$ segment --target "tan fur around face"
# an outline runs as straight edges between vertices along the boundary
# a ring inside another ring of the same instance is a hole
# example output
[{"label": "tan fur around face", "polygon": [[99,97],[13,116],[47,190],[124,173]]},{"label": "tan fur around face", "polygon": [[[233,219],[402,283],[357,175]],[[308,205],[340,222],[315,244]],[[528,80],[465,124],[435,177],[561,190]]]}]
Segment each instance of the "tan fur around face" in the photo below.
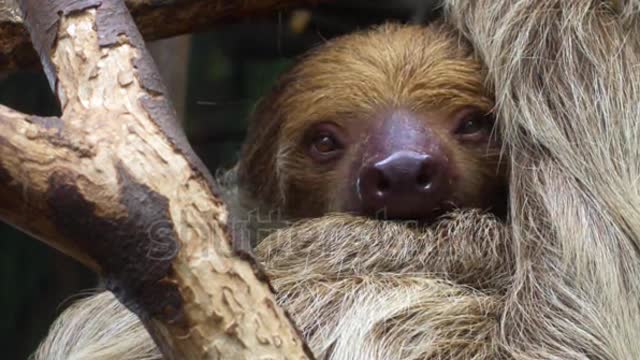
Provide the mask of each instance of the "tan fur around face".
[{"label": "tan fur around face", "polygon": [[[248,190],[252,203],[267,204],[267,208],[280,207],[285,217],[294,219],[319,216],[335,208],[329,195],[344,197],[348,187],[349,167],[358,158],[344,159],[339,167],[323,167],[310,161],[300,146],[306,129],[319,122],[331,122],[341,125],[363,123],[361,133],[366,134],[370,125],[392,110],[403,109],[422,117],[432,110],[451,113],[465,106],[474,107],[487,114],[492,110],[493,101],[485,86],[482,66],[473,55],[470,46],[449,27],[439,23],[426,27],[389,24],[334,39],[307,54],[281,78],[274,91],[264,99],[254,114],[238,168],[241,187]],[[468,182],[461,186],[460,198],[470,198],[486,185],[484,180],[498,178],[497,151],[486,144],[474,150],[461,146],[451,139],[448,131],[443,131],[441,139],[455,160],[461,178]],[[427,124],[430,129],[438,130],[437,124]],[[362,138],[352,142],[362,144],[366,138]],[[274,174],[267,178],[262,174]],[[452,124],[438,124],[444,127]]]},{"label": "tan fur around face", "polygon": [[435,24],[428,27],[387,24],[374,29],[344,36],[331,41],[306,55],[285,77],[282,90],[276,94],[286,116],[280,136],[288,140],[288,135],[299,135],[298,128],[312,122],[329,118],[339,122],[346,115],[365,118],[393,107],[400,107],[417,112],[442,108],[454,108],[466,105],[474,105],[486,111],[490,110],[492,102],[484,87],[481,64],[473,57],[469,45],[451,29],[441,24]]}]

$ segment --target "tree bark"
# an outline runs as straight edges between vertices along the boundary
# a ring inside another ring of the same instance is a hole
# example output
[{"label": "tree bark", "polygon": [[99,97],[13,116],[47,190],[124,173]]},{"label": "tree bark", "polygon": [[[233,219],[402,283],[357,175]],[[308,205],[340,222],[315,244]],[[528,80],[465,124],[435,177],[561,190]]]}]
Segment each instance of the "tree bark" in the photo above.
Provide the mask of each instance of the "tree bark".
[{"label": "tree bark", "polygon": [[[168,0],[125,0],[144,38],[148,41],[209,29],[215,24],[243,17],[268,13],[281,8],[296,5],[308,5],[328,0]],[[0,0],[0,72],[39,65],[38,58],[31,45],[28,32],[24,26],[21,14],[16,5],[16,0]]]},{"label": "tree bark", "polygon": [[111,291],[139,316],[166,357],[180,359],[255,359],[259,358],[292,359],[312,358],[309,351],[288,317],[277,305],[268,282],[252,261],[233,252],[227,224],[227,210],[216,194],[210,174],[193,152],[177,124],[164,87],[123,0],[19,0],[25,22],[49,80],[61,104],[62,116],[47,118],[27,116],[0,105],[0,218],[15,225],[99,271]]}]

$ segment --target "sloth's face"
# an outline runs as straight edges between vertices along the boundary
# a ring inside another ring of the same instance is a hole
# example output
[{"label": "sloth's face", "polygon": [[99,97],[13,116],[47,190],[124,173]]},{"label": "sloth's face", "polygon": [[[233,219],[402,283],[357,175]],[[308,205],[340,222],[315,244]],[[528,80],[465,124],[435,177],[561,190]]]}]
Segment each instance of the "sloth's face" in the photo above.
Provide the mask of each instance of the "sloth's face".
[{"label": "sloth's face", "polygon": [[452,35],[439,28],[389,25],[371,31],[349,35],[328,43],[302,60],[285,76],[275,102],[279,130],[277,140],[277,169],[279,188],[286,195],[286,211],[296,217],[314,217],[329,212],[349,212],[360,215],[390,219],[403,219],[430,222],[453,208],[481,208],[499,213],[504,211],[506,182],[504,166],[500,166],[500,145],[491,112],[493,103],[483,86],[484,77],[480,65]]}]

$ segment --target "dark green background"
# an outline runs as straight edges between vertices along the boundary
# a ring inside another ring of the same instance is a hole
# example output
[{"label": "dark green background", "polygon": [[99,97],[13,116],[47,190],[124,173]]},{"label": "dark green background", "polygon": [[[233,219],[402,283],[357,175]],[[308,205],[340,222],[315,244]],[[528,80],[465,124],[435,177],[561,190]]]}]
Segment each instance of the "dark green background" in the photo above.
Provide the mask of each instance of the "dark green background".
[{"label": "dark green background", "polygon": [[[193,35],[189,64],[185,114],[185,130],[194,148],[211,170],[232,164],[236,159],[239,147],[244,137],[247,116],[257,99],[267,91],[279,73],[288,67],[295,56],[321,42],[334,36],[388,20],[422,22],[432,15],[430,2],[425,0],[387,1],[353,1],[336,2],[313,9],[311,24],[304,33],[293,34],[286,25],[290,12],[283,12],[264,19],[246,19],[239,23],[222,25],[212,32]],[[97,286],[97,279],[80,265],[33,239],[6,225],[0,223],[0,306],[4,315],[0,322],[0,338],[3,343],[1,359],[25,359],[35,348],[57,314],[75,298]],[[42,115],[56,115],[59,109],[44,77],[39,71],[24,71],[0,77],[0,103],[27,113]]]}]

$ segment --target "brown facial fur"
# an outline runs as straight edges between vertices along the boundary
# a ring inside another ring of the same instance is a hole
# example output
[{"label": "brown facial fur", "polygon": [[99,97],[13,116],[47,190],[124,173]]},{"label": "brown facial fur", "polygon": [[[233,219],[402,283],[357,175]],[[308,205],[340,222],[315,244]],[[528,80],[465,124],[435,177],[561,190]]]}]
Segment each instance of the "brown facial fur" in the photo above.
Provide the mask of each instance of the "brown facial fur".
[{"label": "brown facial fur", "polygon": [[[459,121],[458,114],[465,109],[472,108],[481,113],[490,113],[493,105],[491,97],[483,87],[483,72],[480,64],[472,55],[468,45],[450,29],[440,23],[428,27],[385,25],[369,31],[345,36],[327,43],[305,57],[281,79],[273,93],[262,101],[251,124],[238,168],[240,188],[250,190],[243,196],[259,206],[282,209],[284,216],[291,219],[320,216],[331,211],[360,213],[356,200],[357,173],[368,159],[378,154],[392,135],[388,132],[379,133],[385,122],[398,123],[397,116],[408,120],[419,134],[429,133],[429,142],[417,138],[413,145],[423,142],[426,149],[434,145],[442,149],[448,159],[450,191],[439,206],[492,208],[497,212],[503,211],[506,197],[504,169],[499,166],[499,146],[493,133],[482,141],[468,141],[456,137],[454,133]],[[305,151],[305,137],[311,127],[328,122],[339,128],[347,145],[339,160],[325,163],[314,162]],[[380,139],[371,146],[371,138]],[[396,137],[410,132],[402,130]],[[404,144],[409,150],[413,144]]]}]

